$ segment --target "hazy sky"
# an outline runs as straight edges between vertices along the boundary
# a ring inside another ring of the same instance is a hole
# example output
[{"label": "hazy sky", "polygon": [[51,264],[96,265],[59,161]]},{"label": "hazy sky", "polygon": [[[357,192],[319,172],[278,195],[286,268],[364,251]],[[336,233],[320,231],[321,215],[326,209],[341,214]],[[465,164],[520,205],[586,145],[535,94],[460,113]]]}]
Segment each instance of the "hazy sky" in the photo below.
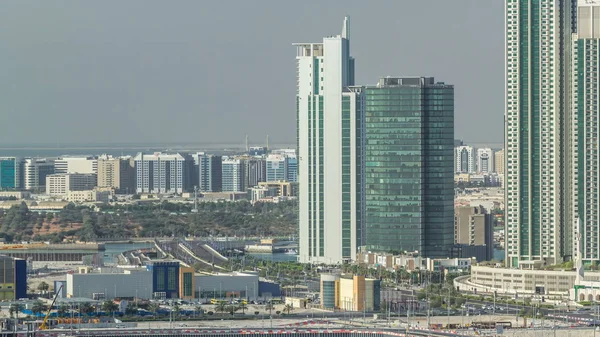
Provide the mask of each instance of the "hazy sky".
[{"label": "hazy sky", "polygon": [[380,76],[416,75],[435,76],[437,80],[456,85],[456,137],[476,143],[501,142],[503,138],[504,53],[503,0],[414,0],[364,1],[282,0],[106,1],[46,1],[2,0],[0,5],[0,144],[47,141],[52,144],[59,142],[242,142],[246,133],[252,143],[262,142],[268,133],[274,143],[295,142],[295,53],[294,42],[320,42],[323,36],[340,34],[344,15],[351,15],[351,53],[356,59],[356,84],[375,84]]}]

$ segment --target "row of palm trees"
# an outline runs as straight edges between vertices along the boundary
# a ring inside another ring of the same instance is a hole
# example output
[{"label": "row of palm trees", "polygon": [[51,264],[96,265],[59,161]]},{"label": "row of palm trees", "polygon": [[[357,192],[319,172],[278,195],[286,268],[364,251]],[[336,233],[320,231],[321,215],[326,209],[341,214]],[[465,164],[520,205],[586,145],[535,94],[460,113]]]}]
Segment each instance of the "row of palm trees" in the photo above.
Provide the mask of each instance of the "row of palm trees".
[{"label": "row of palm trees", "polygon": [[[96,307],[90,303],[81,303],[77,305],[75,311],[85,315],[92,313],[100,309],[106,313],[112,314],[118,311],[119,307],[115,302],[108,300]],[[232,315],[236,312],[241,310],[244,315],[248,309],[248,305],[243,303],[231,304],[222,302],[216,305],[215,310],[218,313],[229,313]],[[34,302],[31,308],[32,313],[37,316],[42,313],[48,311],[48,306],[39,300]],[[20,303],[12,303],[9,308],[9,314],[11,318],[19,318],[19,314],[24,309],[24,305]],[[60,317],[68,316],[70,305],[63,303],[57,307],[57,315]],[[129,303],[125,313],[127,315],[136,315],[138,307],[133,303]],[[148,311],[156,314],[160,308],[159,304],[153,302],[148,305]],[[175,304],[172,310],[177,317],[181,312],[181,308],[179,304]],[[286,304],[282,310],[289,315],[293,309],[293,305]],[[272,303],[267,303],[265,309],[269,311],[270,317],[275,307]],[[195,312],[200,313],[202,308],[198,306],[194,308]],[[254,313],[258,316],[258,310]],[[278,310],[276,313],[279,314]]]},{"label": "row of palm trees", "polygon": [[[236,304],[229,304],[225,302],[221,302],[216,305],[215,310],[216,312],[225,313],[229,313],[232,315],[240,309],[244,315],[248,307],[246,304],[242,303]],[[273,311],[276,307],[271,303],[267,303],[265,309],[269,311],[269,315],[271,316]],[[284,311],[288,314],[293,310],[293,306],[287,303],[284,307]],[[258,315],[258,311],[256,311],[255,314]],[[275,312],[278,314],[280,312]]]}]

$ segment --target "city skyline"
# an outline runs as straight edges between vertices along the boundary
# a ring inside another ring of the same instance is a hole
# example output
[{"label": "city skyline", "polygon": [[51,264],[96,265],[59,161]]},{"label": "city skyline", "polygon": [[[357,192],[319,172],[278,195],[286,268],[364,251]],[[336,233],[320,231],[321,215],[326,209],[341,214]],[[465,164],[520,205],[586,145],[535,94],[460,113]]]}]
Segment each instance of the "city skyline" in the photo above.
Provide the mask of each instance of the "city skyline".
[{"label": "city skyline", "polygon": [[[165,5],[153,2],[119,4],[117,12],[109,2],[63,6],[58,3],[34,4],[8,1],[0,4],[0,36],[4,41],[2,70],[5,80],[0,86],[6,97],[0,104],[0,123],[27,124],[31,133],[24,134],[17,128],[6,130],[0,138],[2,144],[33,143],[59,144],[80,141],[84,143],[115,142],[242,142],[246,133],[255,141],[262,141],[267,133],[275,143],[293,143],[294,118],[292,70],[289,66],[290,42],[319,39],[321,31],[332,31],[340,17],[351,15],[357,32],[353,49],[357,58],[366,59],[373,49],[378,51],[374,59],[360,65],[356,81],[370,85],[381,76],[435,75],[457,85],[457,137],[468,143],[500,143],[502,139],[502,26],[502,3],[482,3],[474,1],[442,2],[388,2],[374,5],[353,1],[345,2],[344,7],[312,1],[301,5],[266,1],[254,6],[239,2],[241,15],[228,12],[223,3],[182,3]],[[266,87],[271,87],[271,104],[265,109],[261,92]],[[34,6],[43,6],[43,16],[30,16]],[[237,99],[231,99],[233,79],[245,90],[234,90]],[[414,38],[411,27],[422,26],[420,39]],[[492,126],[484,132],[472,126],[487,122]],[[127,13],[140,11],[133,25]],[[463,53],[474,45],[478,45],[476,53]],[[76,130],[80,125],[86,129],[85,138]],[[304,20],[308,15],[314,23],[307,26]],[[166,123],[167,118],[186,122]],[[205,26],[221,28],[207,30]]]}]

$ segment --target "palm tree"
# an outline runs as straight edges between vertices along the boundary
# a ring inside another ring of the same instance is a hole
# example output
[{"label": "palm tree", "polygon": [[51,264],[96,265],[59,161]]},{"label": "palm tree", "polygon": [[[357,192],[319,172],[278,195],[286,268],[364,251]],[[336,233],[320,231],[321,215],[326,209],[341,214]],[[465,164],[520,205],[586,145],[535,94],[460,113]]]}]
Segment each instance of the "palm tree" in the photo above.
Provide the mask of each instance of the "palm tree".
[{"label": "palm tree", "polygon": [[195,306],[194,310],[197,316],[199,316],[200,313],[202,313],[202,307],[200,305],[196,305],[198,306]]},{"label": "palm tree", "polygon": [[47,308],[45,304],[42,301],[39,300],[35,301],[31,309],[32,313],[37,316],[39,314],[47,310]]},{"label": "palm tree", "polygon": [[10,305],[9,310],[9,314],[11,318],[13,318],[13,314],[16,314],[17,321],[18,319],[19,311],[20,313],[23,309],[23,305],[19,303],[14,303]]},{"label": "palm tree", "polygon": [[217,312],[221,312],[223,313],[227,311],[227,303],[223,301],[221,301],[216,305],[215,310]]},{"label": "palm tree", "polygon": [[102,304],[102,308],[105,312],[113,314],[118,308],[118,305],[112,301],[111,300],[107,300]]},{"label": "palm tree", "polygon": [[243,314],[245,314],[245,310],[249,309],[248,308],[248,306],[242,302],[241,301],[238,307],[239,310],[242,310]]},{"label": "palm tree", "polygon": [[273,304],[271,303],[267,303],[265,307],[265,310],[269,310],[269,313],[270,317],[272,315],[272,311],[274,308]]},{"label": "palm tree", "polygon": [[134,303],[129,303],[126,308],[125,313],[127,315],[131,316],[136,314],[137,312],[137,308]]},{"label": "palm tree", "polygon": [[233,304],[231,304],[228,308],[228,310],[232,316],[233,316],[235,312],[239,309],[239,307]]},{"label": "palm tree", "polygon": [[157,303],[153,302],[149,304],[148,309],[150,311],[156,315],[158,310],[160,309],[160,307]]},{"label": "palm tree", "polygon": [[80,312],[87,315],[88,314],[94,311],[94,310],[93,306],[89,303],[82,303],[80,306]]},{"label": "palm tree", "polygon": [[62,305],[61,303],[57,310],[57,313],[59,317],[64,317],[68,310],[68,306],[67,305],[63,303]]},{"label": "palm tree", "polygon": [[173,312],[176,318],[177,317],[179,316],[181,312],[181,308],[179,304],[178,303],[174,303],[176,304],[173,307]]},{"label": "palm tree", "polygon": [[290,310],[291,311],[293,310],[293,306],[290,304],[286,304],[284,307],[284,311],[285,313],[287,310],[287,314],[290,314]]}]

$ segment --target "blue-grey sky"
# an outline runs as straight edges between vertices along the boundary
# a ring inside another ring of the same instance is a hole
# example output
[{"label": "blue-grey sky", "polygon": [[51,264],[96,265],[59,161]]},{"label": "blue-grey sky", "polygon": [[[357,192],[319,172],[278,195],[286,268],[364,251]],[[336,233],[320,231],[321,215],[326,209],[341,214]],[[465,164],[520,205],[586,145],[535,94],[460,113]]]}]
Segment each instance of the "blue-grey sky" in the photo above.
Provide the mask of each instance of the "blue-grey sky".
[{"label": "blue-grey sky", "polygon": [[50,142],[54,143],[161,142],[242,142],[247,133],[251,143],[262,142],[268,133],[274,143],[295,142],[295,53],[294,42],[319,42],[323,36],[340,34],[344,15],[351,16],[351,52],[356,59],[356,84],[374,84],[380,76],[414,75],[435,76],[437,80],[456,85],[456,137],[475,143],[500,143],[503,138],[504,81],[503,68],[503,0],[388,0],[384,1],[342,0],[329,1],[317,0],[286,1],[280,0],[195,0],[153,1],[149,0],[55,1],[3,0],[0,4],[0,143]]}]

